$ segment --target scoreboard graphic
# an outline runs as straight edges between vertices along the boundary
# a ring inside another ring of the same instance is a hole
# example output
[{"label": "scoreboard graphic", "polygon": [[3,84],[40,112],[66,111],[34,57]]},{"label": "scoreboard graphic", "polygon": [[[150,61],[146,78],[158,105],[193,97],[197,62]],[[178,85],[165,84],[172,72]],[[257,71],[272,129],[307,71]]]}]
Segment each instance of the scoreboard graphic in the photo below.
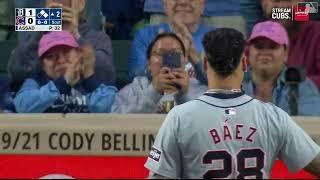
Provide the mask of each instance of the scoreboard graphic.
[{"label": "scoreboard graphic", "polygon": [[62,29],[62,9],[60,8],[16,8],[15,11],[16,16],[15,21],[15,30],[18,31],[61,31]]}]

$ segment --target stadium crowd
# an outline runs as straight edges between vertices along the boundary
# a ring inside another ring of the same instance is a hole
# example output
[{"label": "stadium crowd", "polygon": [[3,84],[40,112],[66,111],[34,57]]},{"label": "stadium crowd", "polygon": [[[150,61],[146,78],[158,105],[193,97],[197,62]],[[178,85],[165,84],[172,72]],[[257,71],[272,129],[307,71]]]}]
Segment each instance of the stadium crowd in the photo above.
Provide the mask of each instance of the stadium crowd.
[{"label": "stadium crowd", "polygon": [[[131,0],[126,3],[122,1],[93,0],[89,3],[85,0],[71,0],[71,5],[67,6],[54,0],[11,1],[0,1],[0,7],[62,7],[63,32],[31,32],[17,33],[17,47],[12,51],[8,64],[8,83],[4,78],[0,78],[0,108],[2,112],[33,113],[51,112],[62,113],[76,112],[81,113],[167,113],[175,106],[191,100],[206,92],[207,88],[207,78],[202,61],[203,50],[202,39],[206,33],[221,27],[233,27],[245,34],[248,38],[245,53],[248,58],[248,69],[241,87],[244,92],[262,101],[273,103],[291,115],[320,116],[320,43],[320,16],[313,16],[311,21],[304,22],[271,20],[271,11],[273,7],[291,7],[297,4],[299,0],[272,1],[268,0],[216,0]],[[116,72],[113,59],[112,40],[132,40],[128,61],[127,85],[117,89]],[[0,18],[0,38],[8,40],[13,36],[7,22]],[[0,11],[4,16],[7,12],[9,20],[11,11]],[[120,3],[128,6],[119,6]]]}]

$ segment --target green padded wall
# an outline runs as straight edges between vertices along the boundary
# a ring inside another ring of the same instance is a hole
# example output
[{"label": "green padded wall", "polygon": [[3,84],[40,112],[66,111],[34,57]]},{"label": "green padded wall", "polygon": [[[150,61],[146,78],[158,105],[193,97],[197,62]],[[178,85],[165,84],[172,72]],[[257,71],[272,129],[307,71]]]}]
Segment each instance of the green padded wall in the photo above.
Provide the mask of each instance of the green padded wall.
[{"label": "green padded wall", "polygon": [[117,77],[116,83],[118,88],[121,89],[127,82],[127,74],[128,70],[127,69],[128,63],[128,59],[131,46],[131,41],[127,40],[114,40],[112,41],[113,51],[113,59],[114,65],[116,69]]},{"label": "green padded wall", "polygon": [[4,40],[0,41],[0,74],[7,74],[7,66],[10,55],[12,51],[16,46],[17,42],[13,40]]}]

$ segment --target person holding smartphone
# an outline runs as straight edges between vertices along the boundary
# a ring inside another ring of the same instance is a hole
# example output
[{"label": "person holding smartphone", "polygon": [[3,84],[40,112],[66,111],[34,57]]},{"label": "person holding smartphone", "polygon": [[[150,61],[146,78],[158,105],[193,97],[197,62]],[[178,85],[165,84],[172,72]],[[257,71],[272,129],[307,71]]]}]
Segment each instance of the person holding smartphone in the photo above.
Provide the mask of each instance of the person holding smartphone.
[{"label": "person holding smartphone", "polygon": [[167,23],[162,23],[157,25],[147,26],[139,30],[134,37],[131,47],[130,54],[128,60],[128,79],[130,83],[135,76],[143,75],[147,66],[148,61],[146,55],[147,49],[153,39],[159,34],[165,32],[172,32],[178,35],[178,36],[183,42],[186,49],[186,55],[188,62],[186,65],[190,78],[198,80],[204,84],[207,84],[207,76],[202,67],[202,64],[200,56],[203,51],[201,40],[206,33],[217,28],[200,23],[200,18],[204,11],[205,4],[205,0],[163,0],[162,3],[163,4],[168,21]]},{"label": "person holding smartphone", "polygon": [[[134,78],[133,82],[124,87],[117,95],[112,108],[112,112],[123,113],[167,113],[176,105],[184,103],[197,97],[207,90],[205,85],[200,85],[199,81],[195,79],[190,79],[187,72],[184,67],[187,62],[186,55],[186,50],[182,41],[178,36],[173,33],[164,33],[157,36],[150,44],[147,51],[148,63],[148,75],[144,76],[138,76]],[[173,94],[174,98],[168,101],[166,95]]]},{"label": "person holding smartphone", "polygon": [[[62,8],[62,15],[63,25],[62,23],[63,30],[70,32],[75,38],[80,45],[89,45],[93,47],[96,59],[95,72],[98,78],[104,82],[104,83],[112,85],[115,81],[115,70],[112,59],[112,51],[110,38],[106,34],[101,31],[97,31],[91,28],[86,21],[82,13],[86,5],[86,0],[46,0],[46,8]],[[37,51],[41,37],[49,32],[27,32],[25,37],[20,42],[17,47],[13,52],[10,58],[8,65],[9,78],[12,90],[15,92],[20,89],[22,84],[28,76],[38,72],[41,68],[39,57]]]}]

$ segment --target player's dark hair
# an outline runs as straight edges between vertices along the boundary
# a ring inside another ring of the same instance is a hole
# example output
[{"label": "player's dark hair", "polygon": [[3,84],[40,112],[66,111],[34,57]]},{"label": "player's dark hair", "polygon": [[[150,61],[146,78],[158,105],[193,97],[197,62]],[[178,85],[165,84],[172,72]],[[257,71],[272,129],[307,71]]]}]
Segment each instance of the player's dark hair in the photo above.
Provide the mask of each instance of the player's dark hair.
[{"label": "player's dark hair", "polygon": [[245,47],[246,42],[242,33],[234,29],[228,28],[221,28],[210,32],[205,35],[202,42],[206,56],[210,65],[217,74],[224,77],[231,75],[235,71],[239,64]]},{"label": "player's dark hair", "polygon": [[154,39],[150,44],[148,47],[147,52],[147,58],[150,59],[153,47],[154,47],[155,43],[159,40],[163,38],[167,38],[169,37],[177,40],[182,48],[183,55],[187,54],[186,53],[186,50],[183,42],[176,34],[172,33],[162,33],[158,35],[154,38]]}]

